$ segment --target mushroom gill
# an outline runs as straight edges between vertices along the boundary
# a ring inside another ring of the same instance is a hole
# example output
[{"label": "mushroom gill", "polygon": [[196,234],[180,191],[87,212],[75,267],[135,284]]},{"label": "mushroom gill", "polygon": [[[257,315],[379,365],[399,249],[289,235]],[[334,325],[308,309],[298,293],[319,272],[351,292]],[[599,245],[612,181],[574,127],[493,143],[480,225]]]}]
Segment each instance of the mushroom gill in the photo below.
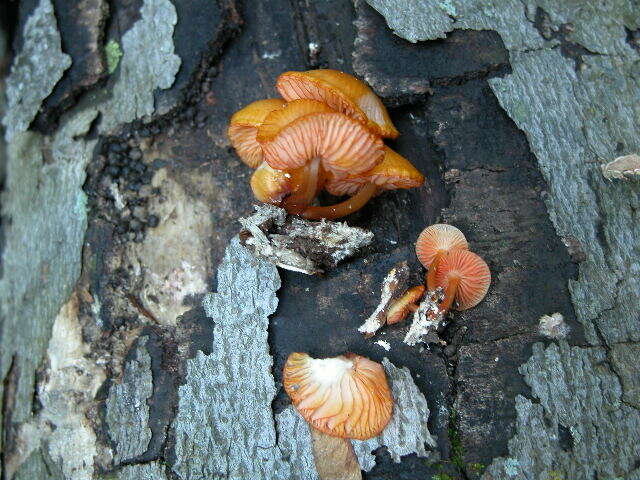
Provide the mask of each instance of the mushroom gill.
[{"label": "mushroom gill", "polygon": [[415,245],[417,257],[424,267],[428,269],[426,281],[428,290],[431,291],[436,288],[436,274],[438,265],[441,260],[449,251],[458,249],[467,250],[468,246],[467,241],[463,233],[457,228],[451,225],[445,224],[434,224],[424,229],[419,236]]},{"label": "mushroom gill", "polygon": [[280,75],[276,84],[279,93],[288,101],[303,98],[314,99],[325,103],[334,109],[347,115],[366,125],[369,130],[380,136],[390,138],[396,138],[400,134],[393,124],[383,103],[368,86],[353,76],[337,70],[325,69],[319,69],[302,72],[286,72]]},{"label": "mushroom gill", "polygon": [[316,219],[322,218],[331,219],[338,218],[355,212],[364,206],[373,196],[382,191],[402,188],[406,189],[420,186],[424,181],[424,176],[406,159],[385,145],[383,161],[370,170],[362,174],[343,177],[334,176],[327,181],[325,187],[328,192],[334,195],[353,195],[348,199],[332,206],[313,206],[306,209],[302,214],[305,218]]},{"label": "mushroom gill", "polygon": [[285,201],[285,207],[291,213],[300,213],[311,203],[322,187],[327,172],[339,177],[352,173],[358,174],[367,171],[382,161],[384,155],[383,144],[380,138],[370,132],[361,124],[346,115],[336,112],[326,105],[314,100],[303,99],[289,102],[287,106],[268,115],[258,130],[257,139],[263,149],[264,159],[273,168],[285,171],[292,175],[292,196]]},{"label": "mushroom gill", "polygon": [[283,375],[284,388],[298,411],[311,426],[331,436],[364,440],[379,435],[391,419],[393,400],[383,367],[379,364],[359,355],[350,353],[336,357],[323,359],[315,359],[304,353],[291,353],[285,365]]},{"label": "mushroom gill", "polygon": [[[395,138],[399,135],[383,103],[365,83],[350,75],[336,70],[322,69],[303,72],[285,72],[279,76],[276,87],[285,100],[270,99],[254,102],[237,112],[231,118],[228,133],[231,143],[244,163],[257,170],[251,178],[251,187],[258,200],[281,206],[293,214],[303,214],[308,218],[338,218],[356,211],[366,204],[371,197],[383,190],[418,187],[425,179],[406,159],[384,146],[382,137]],[[330,207],[309,207],[325,185],[330,193],[349,193],[352,198]]]},{"label": "mushroom gill", "polygon": [[491,282],[491,274],[487,265],[481,257],[467,250],[458,249],[449,251],[441,260],[436,270],[435,281],[437,286],[444,288],[445,296],[440,305],[441,311],[448,311],[456,300],[456,310],[464,310],[474,307],[485,297]]}]

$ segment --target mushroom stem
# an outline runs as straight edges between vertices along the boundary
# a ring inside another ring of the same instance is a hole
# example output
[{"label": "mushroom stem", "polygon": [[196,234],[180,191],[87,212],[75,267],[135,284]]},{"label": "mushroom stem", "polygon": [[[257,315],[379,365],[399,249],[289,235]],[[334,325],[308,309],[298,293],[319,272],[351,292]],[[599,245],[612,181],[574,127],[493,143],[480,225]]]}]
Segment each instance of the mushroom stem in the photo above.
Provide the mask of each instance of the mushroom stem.
[{"label": "mushroom stem", "polygon": [[298,214],[304,211],[313,200],[321,187],[324,178],[324,174],[319,159],[314,159],[305,166],[290,172],[292,179],[292,189],[293,193],[285,200],[283,206],[289,213]]},{"label": "mushroom stem", "polygon": [[441,260],[444,256],[445,252],[438,251],[435,255],[428,269],[428,273],[426,277],[426,280],[428,291],[432,291],[437,287],[436,283],[436,279],[437,267]]},{"label": "mushroom stem", "polygon": [[340,203],[330,206],[318,207],[316,206],[307,208],[302,212],[302,216],[309,219],[333,219],[342,217],[355,212],[363,207],[375,194],[379,189],[374,183],[367,183],[354,195],[348,199]]},{"label": "mushroom stem", "polygon": [[319,431],[309,426],[311,432],[312,438],[313,455],[318,475],[321,480],[362,480],[361,470],[351,442],[348,438],[343,438],[333,437]]},{"label": "mushroom stem", "polygon": [[445,313],[450,309],[456,296],[457,291],[460,283],[460,277],[452,277],[449,281],[445,291],[445,295],[443,300],[440,306],[441,312]]}]

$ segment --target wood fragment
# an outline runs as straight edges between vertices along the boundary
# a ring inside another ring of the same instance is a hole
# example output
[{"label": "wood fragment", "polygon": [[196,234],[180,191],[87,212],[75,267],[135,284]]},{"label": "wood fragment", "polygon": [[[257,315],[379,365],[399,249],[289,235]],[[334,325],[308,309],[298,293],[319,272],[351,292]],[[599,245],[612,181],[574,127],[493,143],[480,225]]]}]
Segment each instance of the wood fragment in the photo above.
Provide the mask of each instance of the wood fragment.
[{"label": "wood fragment", "polygon": [[282,268],[310,275],[322,274],[327,268],[333,268],[340,262],[355,255],[373,241],[373,233],[357,227],[350,227],[344,223],[324,221],[317,222],[305,220],[288,214],[283,209],[267,204],[255,204],[255,214],[248,217],[241,218],[240,222],[244,228],[240,233],[241,244],[252,251],[256,257],[266,260]]},{"label": "wood fragment", "polygon": [[391,269],[384,279],[381,291],[381,300],[375,310],[357,330],[362,333],[367,337],[373,336],[386,322],[387,312],[394,302],[404,294],[408,286],[410,272],[407,261],[398,264]]},{"label": "wood fragment", "polygon": [[622,156],[602,166],[602,172],[604,177],[609,180],[616,179],[640,179],[640,156],[636,154],[632,154],[630,155]]}]

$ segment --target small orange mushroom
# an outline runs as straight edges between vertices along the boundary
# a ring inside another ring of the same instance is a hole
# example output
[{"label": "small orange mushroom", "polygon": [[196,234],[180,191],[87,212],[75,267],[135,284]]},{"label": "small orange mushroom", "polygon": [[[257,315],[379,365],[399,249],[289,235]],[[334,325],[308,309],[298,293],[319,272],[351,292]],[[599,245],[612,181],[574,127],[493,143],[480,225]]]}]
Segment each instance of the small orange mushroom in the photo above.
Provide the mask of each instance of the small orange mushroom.
[{"label": "small orange mushroom", "polygon": [[307,218],[314,219],[324,218],[329,219],[338,218],[355,212],[364,206],[373,196],[382,191],[402,188],[406,189],[421,186],[424,181],[424,176],[405,158],[385,145],[384,148],[385,154],[382,162],[367,172],[357,175],[352,175],[345,177],[334,177],[328,180],[325,186],[326,190],[333,195],[353,195],[348,199],[335,205],[319,207],[315,206],[307,208],[301,215]]},{"label": "small orange mushroom", "polygon": [[425,287],[422,285],[418,285],[410,289],[401,297],[392,304],[387,313],[386,319],[386,323],[391,325],[403,321],[410,312],[414,311],[418,308],[416,304],[422,297],[425,291]]},{"label": "small orange mushroom", "polygon": [[454,300],[457,304],[457,310],[464,310],[474,307],[486,296],[491,280],[491,273],[483,259],[474,253],[467,250],[458,249],[449,251],[441,260],[438,265],[435,277],[436,285],[445,289],[445,296],[439,308],[445,313],[452,307]]},{"label": "small orange mushroom", "polygon": [[393,124],[383,103],[368,86],[353,76],[340,71],[328,69],[321,69],[302,72],[286,72],[280,75],[275,86],[281,95],[288,101],[305,98],[318,100],[366,125],[369,130],[380,136],[391,138],[395,138],[400,134]]},{"label": "small orange mushroom", "polygon": [[458,249],[467,250],[468,246],[465,236],[461,231],[452,225],[444,224],[434,224],[424,229],[419,236],[416,242],[416,253],[419,260],[425,268],[429,268],[426,281],[429,291],[436,288],[435,278],[439,262],[449,251]]},{"label": "small orange mushroom", "polygon": [[290,194],[292,190],[291,183],[291,176],[283,171],[271,168],[268,163],[262,162],[252,175],[250,182],[251,188],[257,201],[273,204],[278,206],[286,196]]},{"label": "small orange mushroom", "polygon": [[371,169],[382,161],[384,155],[383,144],[380,138],[370,132],[361,124],[346,115],[334,111],[326,105],[314,100],[303,99],[292,101],[285,107],[269,114],[258,129],[257,140],[262,146],[265,160],[273,168],[288,172],[292,177],[292,196],[285,201],[285,208],[291,213],[300,213],[311,203],[324,184],[325,172],[330,172],[336,176],[345,176],[350,173],[359,174]]},{"label": "small orange mushroom", "polygon": [[314,359],[307,354],[295,352],[289,356],[285,365],[283,375],[284,388],[298,411],[312,427],[331,436],[364,440],[379,435],[391,419],[393,400],[383,367],[379,364],[359,355],[350,353],[332,358]]},{"label": "small orange mushroom", "polygon": [[252,103],[235,113],[231,118],[229,127],[227,133],[232,145],[244,163],[252,168],[256,168],[261,164],[263,157],[262,149],[256,138],[258,128],[270,112],[285,107],[286,103],[283,99],[267,99],[257,101]]}]

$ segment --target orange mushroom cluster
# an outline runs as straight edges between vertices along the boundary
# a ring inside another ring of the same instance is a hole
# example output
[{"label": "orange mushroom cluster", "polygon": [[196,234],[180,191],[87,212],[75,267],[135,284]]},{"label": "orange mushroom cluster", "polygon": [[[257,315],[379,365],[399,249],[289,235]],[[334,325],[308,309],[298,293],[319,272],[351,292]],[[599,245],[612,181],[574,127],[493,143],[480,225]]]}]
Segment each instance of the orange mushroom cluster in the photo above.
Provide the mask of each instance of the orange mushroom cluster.
[{"label": "orange mushroom cluster", "polygon": [[[464,310],[474,307],[486,296],[491,280],[491,274],[487,265],[481,257],[468,250],[468,243],[463,233],[455,227],[447,224],[434,224],[424,229],[419,236],[416,245],[416,254],[419,260],[428,271],[425,281],[427,294],[429,298],[438,300],[439,313],[445,313],[451,309]],[[391,306],[387,314],[387,323],[391,324],[403,321],[410,311],[415,311],[425,291],[424,286],[420,285],[409,290]]]},{"label": "orange mushroom cluster", "polygon": [[[234,114],[231,119],[228,134],[231,143],[244,163],[255,169],[250,184],[256,200],[284,207],[289,213],[298,214],[311,219],[338,218],[354,212],[361,208],[375,195],[385,190],[419,187],[424,181],[424,177],[408,160],[384,145],[383,138],[395,138],[400,134],[391,121],[385,106],[369,87],[351,75],[335,70],[322,69],[303,72],[285,72],[278,77],[276,87],[283,99],[270,99],[254,102]],[[334,195],[350,195],[346,201],[330,206],[312,206],[314,201],[322,189]]]}]

